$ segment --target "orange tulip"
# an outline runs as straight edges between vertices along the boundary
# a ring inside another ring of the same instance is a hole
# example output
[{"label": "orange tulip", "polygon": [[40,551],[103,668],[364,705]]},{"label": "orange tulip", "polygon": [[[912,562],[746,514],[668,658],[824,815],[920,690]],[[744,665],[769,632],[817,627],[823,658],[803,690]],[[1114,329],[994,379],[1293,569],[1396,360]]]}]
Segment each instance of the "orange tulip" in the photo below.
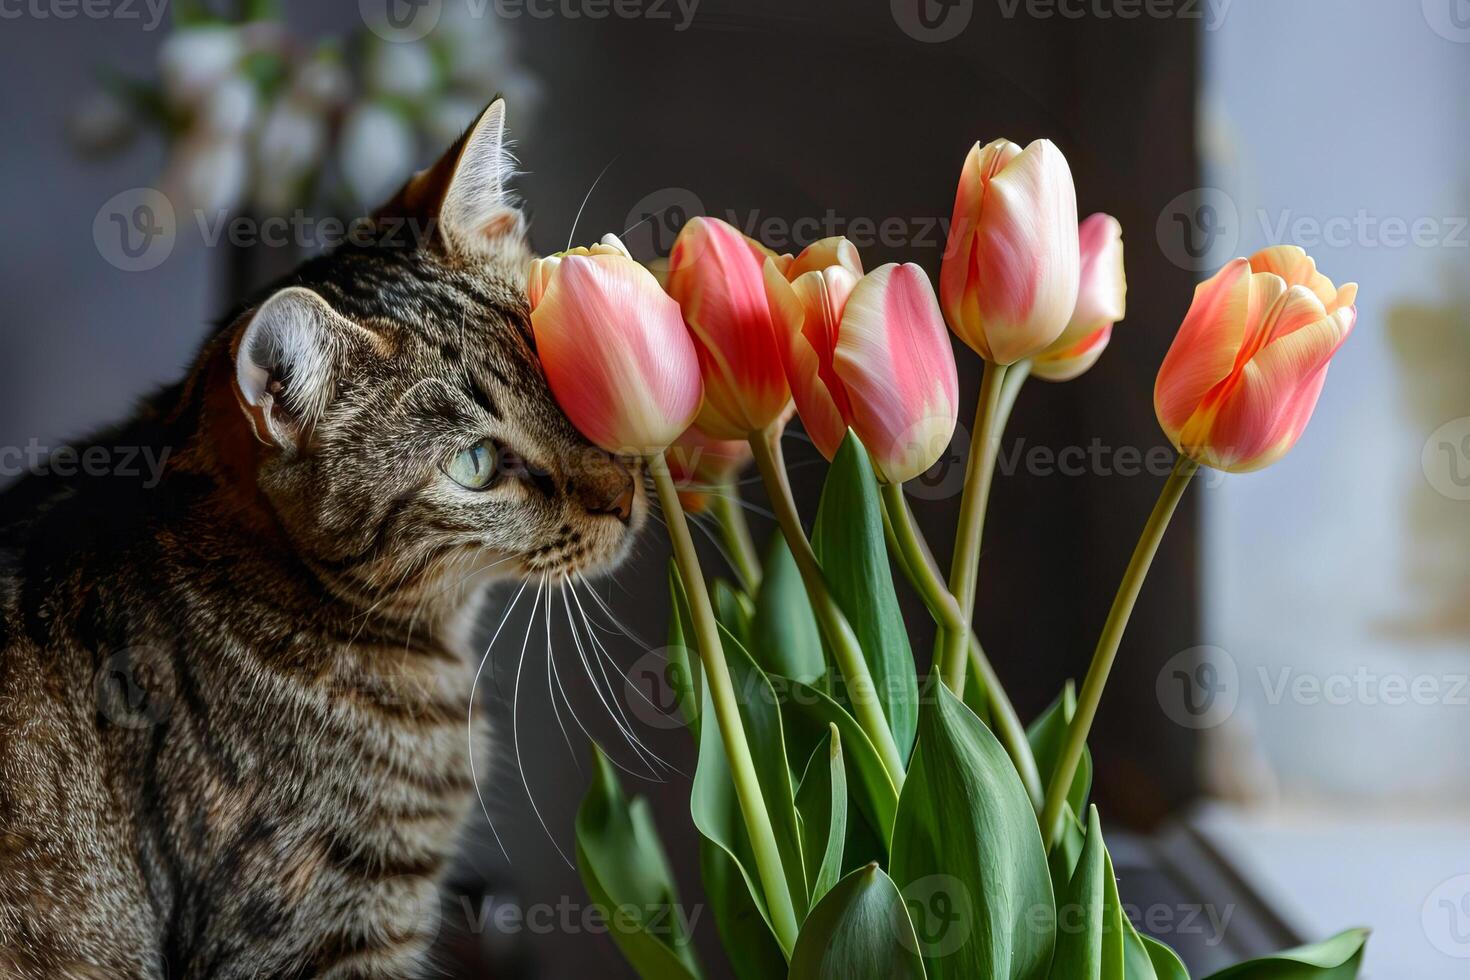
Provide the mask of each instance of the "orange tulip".
[{"label": "orange tulip", "polygon": [[1230,472],[1252,471],[1274,463],[1295,444],[1309,421],[1324,384],[1330,361],[1356,324],[1356,283],[1336,288],[1301,248],[1279,245],[1233,261],[1196,289],[1193,303],[1161,367],[1155,387],[1155,408],[1162,428],[1180,452],[1202,464]]},{"label": "orange tulip", "polygon": [[1037,140],[1024,149],[1004,139],[972,147],[962,170],[940,278],[940,297],[950,328],[983,358],[1003,366],[1040,352],[1053,343],[1064,330],[1077,304],[1080,259],[1075,194],[1069,166],[1060,151],[1048,140]]},{"label": "orange tulip", "polygon": [[528,272],[528,294],[532,307],[531,322],[540,358],[553,394],[570,419],[591,441],[610,452],[641,455],[662,451],[688,427],[700,407],[702,391],[697,355],[676,303],[665,294],[652,274],[628,256],[612,236],[599,245],[533,261]]},{"label": "orange tulip", "polygon": [[765,293],[762,266],[768,259],[781,265],[783,260],[719,219],[695,217],[681,229],[669,258],[667,291],[678,303],[694,341],[705,384],[705,402],[697,423],[709,435],[723,439],[745,438],[783,420],[792,402]]},{"label": "orange tulip", "polygon": [[888,264],[863,277],[855,248],[829,240],[801,254],[789,268],[799,273],[789,284],[773,262],[765,267],[766,286],[778,327],[785,336],[786,372],[803,422],[816,448],[831,460],[850,426],[871,454],[876,472],[884,482],[897,483],[913,478],[933,464],[948,444],[955,425],[958,400],[956,371],[950,344],[929,279],[917,265]]},{"label": "orange tulip", "polygon": [[1033,359],[1032,374],[1051,382],[1071,380],[1088,370],[1102,354],[1110,338],[1113,325],[1124,317],[1126,292],[1121,227],[1114,217],[1098,212],[1083,220],[1079,228],[1081,266],[1077,303],[1067,327],[1056,341]]}]

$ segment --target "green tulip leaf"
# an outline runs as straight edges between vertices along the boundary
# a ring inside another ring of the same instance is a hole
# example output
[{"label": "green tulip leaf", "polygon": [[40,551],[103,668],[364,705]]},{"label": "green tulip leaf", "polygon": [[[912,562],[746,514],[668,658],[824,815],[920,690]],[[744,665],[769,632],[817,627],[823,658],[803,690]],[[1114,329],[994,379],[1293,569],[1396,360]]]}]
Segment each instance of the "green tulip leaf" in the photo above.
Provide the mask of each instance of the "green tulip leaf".
[{"label": "green tulip leaf", "polygon": [[[1071,875],[1083,847],[1084,831],[1079,817],[1084,812],[1092,781],[1092,766],[1090,754],[1085,748],[1069,790],[1063,812],[1063,830],[1049,856],[1055,890],[1061,892]],[[1047,785],[1058,763],[1066,732],[1076,709],[1075,689],[1069,680],[1060,696],[1027,728],[1027,735],[1043,785]]]},{"label": "green tulip leaf", "polygon": [[1122,927],[1115,885],[1109,873],[1109,865],[1096,808],[1090,807],[1084,845],[1065,889],[1058,891],[1055,950],[1050,972],[1052,980],[1123,980]]},{"label": "green tulip leaf", "polygon": [[717,619],[742,645],[748,648],[755,608],[749,597],[725,579],[716,579],[713,583],[711,595]]},{"label": "green tulip leaf", "polygon": [[798,568],[783,535],[777,531],[772,538],[764,559],[764,573],[757,593],[748,649],[755,660],[767,672],[821,687],[825,685],[826,665],[819,630]]},{"label": "green tulip leaf", "polygon": [[594,745],[595,766],[592,783],[576,817],[578,868],[592,901],[611,920],[616,909],[618,926],[610,934],[628,960],[646,980],[690,980],[701,976],[677,897],[667,859],[657,835],[646,800],[639,798],[629,803],[606,756]]},{"label": "green tulip leaf", "polygon": [[1320,943],[1299,947],[1237,965],[1212,975],[1206,980],[1350,980],[1357,977],[1369,932],[1365,929],[1350,929]]},{"label": "green tulip leaf", "polygon": [[794,950],[788,977],[792,980],[926,980],[924,964],[917,952],[919,945],[903,897],[892,880],[873,862],[842,878],[811,911],[804,924]]},{"label": "green tulip leaf", "polygon": [[[877,831],[881,842],[882,854],[886,856],[898,803],[898,795],[876,750],[859,724],[841,705],[816,688],[784,678],[778,678],[788,745],[793,760],[808,759],[833,725],[839,730],[847,775],[847,791],[849,798],[871,828]],[[858,829],[857,823],[849,819],[849,836]],[[870,854],[864,857],[862,864],[875,856]]]},{"label": "green tulip leaf", "polygon": [[839,729],[832,723],[828,735],[812,753],[796,795],[796,807],[801,819],[802,845],[809,896],[808,905],[814,905],[840,879],[846,832],[848,805],[846,779]]},{"label": "green tulip leaf", "polygon": [[727,851],[717,843],[703,837],[700,841],[701,872],[705,895],[710,904],[726,956],[739,980],[766,980],[771,977],[779,977],[786,970],[786,959],[770,926],[752,894],[747,877]]},{"label": "green tulip leaf", "polygon": [[[1058,763],[1067,729],[1075,715],[1076,699],[1074,685],[1068,680],[1061,695],[1027,728],[1027,736],[1043,783],[1049,780]],[[1090,755],[1084,748],[1083,756],[1068,792],[1067,801],[1076,815],[1084,814],[1092,779],[1092,767]]]},{"label": "green tulip leaf", "polygon": [[1178,955],[1169,947],[1150,937],[1140,935],[1125,915],[1124,920],[1124,980],[1190,980],[1188,972]]},{"label": "green tulip leaf", "polygon": [[900,798],[893,835],[891,873],[908,902],[930,980],[1040,980],[1047,977],[1055,939],[1053,889],[1039,829],[1029,797],[1006,752],[984,724],[942,684],[930,682],[918,725],[918,742]]},{"label": "green tulip leaf", "polygon": [[867,452],[855,434],[849,431],[828,472],[811,538],[832,596],[857,636],[899,752],[906,759],[914,743],[918,711],[918,693],[915,668],[907,630],[898,604],[885,540],[878,487]]},{"label": "green tulip leaf", "polygon": [[692,646],[693,631],[686,593],[676,566],[671,559],[670,566],[670,618],[667,637],[665,679],[686,722],[697,743],[699,739],[701,698],[701,680],[697,655]]},{"label": "green tulip leaf", "polygon": [[[749,749],[798,918],[804,914],[806,887],[795,801],[782,730],[780,706],[771,683],[732,634],[720,627],[724,651]],[[754,873],[756,867],[733,782],[719,725],[716,721],[708,684],[704,685],[698,760],[691,796],[691,812],[697,828],[706,837],[720,845],[738,865],[764,916],[769,913]]]}]

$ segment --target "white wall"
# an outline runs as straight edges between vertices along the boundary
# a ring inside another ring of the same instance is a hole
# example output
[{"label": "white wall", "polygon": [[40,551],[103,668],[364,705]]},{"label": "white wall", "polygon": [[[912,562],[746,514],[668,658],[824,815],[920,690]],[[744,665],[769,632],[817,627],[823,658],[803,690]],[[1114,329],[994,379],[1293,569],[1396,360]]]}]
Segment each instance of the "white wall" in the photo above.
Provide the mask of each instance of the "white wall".
[{"label": "white wall", "polygon": [[[1238,722],[1253,723],[1287,800],[1370,798],[1391,806],[1470,801],[1470,683],[1470,504],[1436,490],[1468,495],[1449,479],[1443,447],[1431,447],[1440,462],[1432,483],[1421,466],[1421,453],[1436,427],[1461,419],[1437,438],[1470,436],[1470,170],[1470,5],[1461,0],[1253,2],[1240,0],[1205,38],[1206,181],[1223,190],[1238,212],[1236,255],[1300,236],[1327,276],[1361,283],[1358,328],[1335,362],[1312,426],[1286,460],[1263,473],[1234,477],[1206,498],[1206,638],[1229,654],[1239,672]],[[1456,446],[1461,473],[1470,473],[1470,446]],[[1403,239],[1418,221],[1419,244]]]}]

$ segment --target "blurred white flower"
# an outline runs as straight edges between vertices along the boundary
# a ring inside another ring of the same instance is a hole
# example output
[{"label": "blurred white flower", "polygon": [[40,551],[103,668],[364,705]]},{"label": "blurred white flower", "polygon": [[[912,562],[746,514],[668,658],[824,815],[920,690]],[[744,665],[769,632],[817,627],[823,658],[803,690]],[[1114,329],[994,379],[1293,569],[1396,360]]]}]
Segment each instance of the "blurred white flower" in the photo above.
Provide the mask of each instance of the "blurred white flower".
[{"label": "blurred white flower", "polygon": [[331,109],[345,103],[352,94],[352,80],[341,60],[332,52],[319,52],[304,63],[292,79],[292,94],[297,98],[318,109]]},{"label": "blurred white flower", "polygon": [[394,96],[412,100],[420,99],[432,93],[439,84],[439,74],[432,50],[422,41],[394,43],[379,41],[368,46],[365,68],[365,83],[369,92],[375,95]]},{"label": "blurred white flower", "polygon": [[281,213],[301,204],[300,196],[306,178],[320,167],[326,147],[327,131],[325,120],[315,107],[296,97],[286,97],[271,109],[262,125],[256,147],[255,197],[257,205],[267,213]]},{"label": "blurred white flower", "polygon": [[121,149],[137,135],[139,121],[133,108],[110,91],[101,90],[89,95],[68,120],[68,133],[73,143],[85,154],[101,154]]},{"label": "blurred white flower", "polygon": [[414,132],[409,124],[401,115],[375,103],[363,103],[354,108],[345,120],[338,149],[342,174],[350,190],[360,205],[374,206],[390,195],[412,173],[417,157],[417,147]]},{"label": "blurred white flower", "polygon": [[196,104],[221,81],[233,73],[244,52],[244,46],[240,30],[235,26],[214,24],[183,28],[172,33],[161,45],[159,57],[161,78],[165,97],[174,105],[191,106]]},{"label": "blurred white flower", "polygon": [[199,121],[205,130],[217,136],[238,136],[248,131],[256,120],[260,99],[257,87],[251,80],[239,75],[232,75],[219,81],[211,91],[206,95]]},{"label": "blurred white flower", "polygon": [[236,208],[242,203],[247,185],[249,169],[249,157],[243,140],[236,136],[217,136],[207,133],[194,133],[184,138],[176,147],[165,184],[172,197],[182,196],[185,205],[211,215]]}]

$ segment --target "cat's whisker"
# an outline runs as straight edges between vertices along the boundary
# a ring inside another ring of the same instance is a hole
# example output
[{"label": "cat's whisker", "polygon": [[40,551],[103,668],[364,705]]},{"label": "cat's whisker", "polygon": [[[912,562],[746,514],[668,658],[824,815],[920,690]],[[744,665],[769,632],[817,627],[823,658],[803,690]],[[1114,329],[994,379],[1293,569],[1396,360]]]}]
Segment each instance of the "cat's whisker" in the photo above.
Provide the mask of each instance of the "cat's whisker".
[{"label": "cat's whisker", "polygon": [[536,615],[539,611],[542,592],[547,588],[547,577],[544,573],[539,582],[532,614],[518,659],[512,697],[512,721],[511,726],[513,751],[521,781],[533,813],[546,836],[568,868],[574,868],[549,828],[535,801],[534,794],[530,788],[519,746],[518,729],[520,681]]},{"label": "cat's whisker", "polygon": [[[610,763],[623,772],[633,777],[641,779],[652,779],[659,782],[664,781],[654,773],[650,775],[631,769],[616,758],[603,747],[603,753]],[[601,747],[601,743],[584,725],[568,699],[567,704],[572,717],[589,741]],[[571,607],[563,595],[563,603],[569,629],[575,635],[576,628],[572,616]],[[640,754],[639,759],[647,764]],[[567,697],[563,689],[563,698]]]},{"label": "cat's whisker", "polygon": [[[611,665],[615,674],[625,682],[625,687],[631,687],[636,695],[653,711],[661,713],[661,709],[634,684],[628,683],[629,677],[607,650],[605,645],[593,634],[588,617],[577,592],[572,589],[572,599],[577,605],[585,626],[589,641],[599,655],[598,664],[610,691],[614,688],[603,666],[604,660]],[[674,765],[644,746],[645,750],[663,767],[682,776],[682,772]],[[628,726],[631,730],[632,725],[618,700],[614,694],[614,701]]]},{"label": "cat's whisker", "polygon": [[[576,647],[590,682],[599,699],[620,733],[649,770],[650,777],[656,780],[660,778],[650,759],[668,767],[667,763],[639,740],[618,699],[616,691],[599,660],[598,669],[608,690],[608,696],[604,695],[592,668],[592,659],[587,652],[587,647],[592,646],[595,654],[596,648],[591,641],[595,640],[589,628],[588,633],[589,644],[584,646],[573,621],[572,633]],[[573,601],[577,600],[576,593],[567,588],[563,593],[563,602],[567,603],[567,593],[571,592]],[[567,605],[569,621],[571,620],[570,604]],[[579,613],[582,606],[578,600]],[[586,613],[582,613],[584,624]]]},{"label": "cat's whisker", "polygon": [[701,531],[720,556],[726,567],[733,568],[734,564],[733,560],[721,537],[709,526],[712,519],[696,514],[688,514],[689,522]]},{"label": "cat's whisker", "polygon": [[651,650],[650,643],[620,620],[613,612],[609,604],[595,592],[592,584],[578,571],[577,577],[601,612],[610,620],[619,631],[645,650]]},{"label": "cat's whisker", "polygon": [[481,809],[500,849],[509,864],[511,861],[490,815],[481,790],[474,759],[474,711],[480,680],[486,663],[491,657],[494,646],[504,628],[529,584],[529,580],[525,580],[512,599],[493,634],[479,663],[471,685],[467,715],[467,738],[468,756],[472,780]]},{"label": "cat's whisker", "polygon": [[567,249],[571,250],[575,237],[575,231],[580,218],[596,187],[602,178],[619,157],[614,156],[599,173],[588,190],[574,218],[569,235]]},{"label": "cat's whisker", "polygon": [[[557,703],[557,690],[561,688],[559,676],[556,671],[552,640],[551,594],[548,588],[545,597],[546,670],[547,690],[555,719],[562,734],[569,754],[577,771],[581,773],[580,764],[561,716]],[[561,693],[563,699],[567,704],[568,711],[575,717],[575,713],[562,688]],[[554,689],[553,684],[554,677],[556,683]]]}]

